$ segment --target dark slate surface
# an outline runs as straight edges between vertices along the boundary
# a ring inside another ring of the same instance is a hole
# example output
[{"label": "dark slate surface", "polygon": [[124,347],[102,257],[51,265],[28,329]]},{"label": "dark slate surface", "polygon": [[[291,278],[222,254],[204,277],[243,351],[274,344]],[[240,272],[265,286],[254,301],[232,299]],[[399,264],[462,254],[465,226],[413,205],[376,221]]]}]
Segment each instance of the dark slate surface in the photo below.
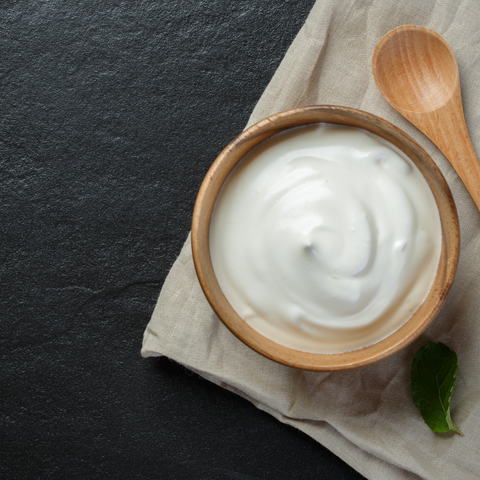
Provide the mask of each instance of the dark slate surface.
[{"label": "dark slate surface", "polygon": [[196,192],[211,162],[226,144],[243,129],[251,111],[312,6],[314,0],[160,1],[65,1],[0,2],[0,164],[1,168],[0,279],[0,479],[92,479],[96,478],[143,479],[357,479],[362,477],[311,438],[274,420],[244,400],[192,374],[167,359],[142,359],[139,354],[142,334],[152,312],[162,284],[187,235]]}]

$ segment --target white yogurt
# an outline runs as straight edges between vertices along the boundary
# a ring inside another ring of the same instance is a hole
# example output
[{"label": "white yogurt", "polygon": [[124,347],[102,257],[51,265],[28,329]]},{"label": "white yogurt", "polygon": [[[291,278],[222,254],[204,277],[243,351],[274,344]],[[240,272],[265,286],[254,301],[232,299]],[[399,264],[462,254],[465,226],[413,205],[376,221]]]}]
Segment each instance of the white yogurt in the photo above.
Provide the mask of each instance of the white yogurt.
[{"label": "white yogurt", "polygon": [[210,247],[214,270],[223,293],[236,312],[255,330],[280,344],[303,351],[325,353],[346,351],[366,346],[380,340],[401,326],[420,306],[433,283],[441,253],[441,228],[438,210],[432,193],[426,181],[414,163],[389,142],[360,129],[323,124],[291,129],[266,140],[246,156],[229,176],[217,200],[210,228]]}]

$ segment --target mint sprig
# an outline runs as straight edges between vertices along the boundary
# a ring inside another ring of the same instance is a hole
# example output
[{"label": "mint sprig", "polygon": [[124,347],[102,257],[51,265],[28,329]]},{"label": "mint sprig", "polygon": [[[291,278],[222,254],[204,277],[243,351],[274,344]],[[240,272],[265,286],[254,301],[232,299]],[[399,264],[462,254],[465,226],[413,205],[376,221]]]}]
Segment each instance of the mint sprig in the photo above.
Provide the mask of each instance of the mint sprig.
[{"label": "mint sprig", "polygon": [[435,432],[447,432],[452,430],[460,435],[464,435],[452,422],[450,414],[450,402],[456,379],[456,373],[458,366],[457,354],[444,344],[429,341],[425,346],[419,349],[412,363],[411,378],[411,385],[414,402],[421,412],[425,423]]}]

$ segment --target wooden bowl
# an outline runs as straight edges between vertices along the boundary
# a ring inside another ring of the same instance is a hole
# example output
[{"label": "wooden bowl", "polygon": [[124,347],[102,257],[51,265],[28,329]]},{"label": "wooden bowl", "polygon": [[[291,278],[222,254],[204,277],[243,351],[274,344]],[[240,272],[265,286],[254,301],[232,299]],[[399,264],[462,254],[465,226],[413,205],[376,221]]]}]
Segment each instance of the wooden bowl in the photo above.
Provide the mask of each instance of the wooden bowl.
[{"label": "wooden bowl", "polygon": [[[352,369],[377,362],[397,352],[418,337],[432,321],[442,306],[453,282],[459,257],[459,227],[455,204],[446,181],[433,161],[423,149],[411,138],[394,125],[372,114],[350,108],[333,106],[313,106],[288,110],[269,117],[245,130],[222,151],[209,170],[200,188],[195,205],[192,223],[192,248],[195,267],[202,288],[212,308],[224,324],[244,343],[259,353],[279,363],[306,370],[329,371]],[[434,195],[440,215],[442,231],[442,247],[439,265],[434,282],[425,300],[413,316],[398,329],[377,343],[355,350],[342,353],[308,353],[283,346],[263,336],[248,325],[233,309],[223,294],[215,275],[210,255],[209,240],[210,221],[217,197],[223,184],[232,170],[247,153],[261,142],[278,133],[291,128],[315,123],[327,123],[345,125],[365,129],[385,139],[403,151],[417,166],[427,181]]]}]

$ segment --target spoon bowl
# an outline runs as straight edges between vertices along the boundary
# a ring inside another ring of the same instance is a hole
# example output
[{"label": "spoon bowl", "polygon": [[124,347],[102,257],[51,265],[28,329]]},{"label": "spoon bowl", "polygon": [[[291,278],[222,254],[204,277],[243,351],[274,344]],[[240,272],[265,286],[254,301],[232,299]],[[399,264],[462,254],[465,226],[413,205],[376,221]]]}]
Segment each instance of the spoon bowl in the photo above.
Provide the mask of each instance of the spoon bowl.
[{"label": "spoon bowl", "polygon": [[399,27],[387,33],[376,46],[372,60],[372,68],[375,81],[381,93],[393,107],[432,140],[450,162],[462,180],[480,211],[480,165],[472,145],[465,122],[461,98],[458,67],[453,51],[445,40],[436,32],[427,28],[413,25]]},{"label": "spoon bowl", "polygon": [[[433,31],[421,28],[409,29],[402,28],[393,35],[385,36],[378,45],[374,62],[377,84],[382,93],[392,104],[403,109],[420,113],[427,112],[440,108],[448,102],[454,93],[459,83],[458,67],[453,52],[440,35]],[[434,57],[436,61],[432,63],[432,52],[436,52]]]}]

